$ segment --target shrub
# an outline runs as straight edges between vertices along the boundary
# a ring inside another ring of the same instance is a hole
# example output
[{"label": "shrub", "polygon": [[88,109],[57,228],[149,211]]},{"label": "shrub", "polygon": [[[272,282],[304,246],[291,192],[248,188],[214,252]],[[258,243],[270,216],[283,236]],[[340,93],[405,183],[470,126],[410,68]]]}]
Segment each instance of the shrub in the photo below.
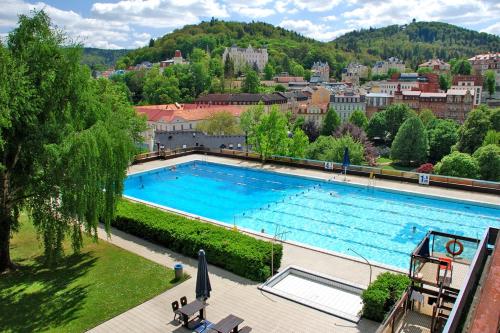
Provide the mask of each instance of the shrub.
[{"label": "shrub", "polygon": [[410,280],[408,276],[401,274],[386,272],[379,275],[376,280],[372,282],[362,294],[363,306],[363,317],[379,322],[382,322],[387,313],[391,310],[392,306],[396,303],[410,284]]},{"label": "shrub", "polygon": [[421,173],[427,173],[429,174],[433,172],[434,166],[432,163],[424,163],[426,164],[422,164],[419,168],[417,168],[416,172]]},{"label": "shrub", "polygon": [[481,147],[474,152],[473,156],[477,161],[479,165],[481,179],[493,181],[500,181],[500,147],[494,144],[490,144],[485,146]]},{"label": "shrub", "polygon": [[[116,219],[111,223],[114,227],[147,240],[158,243],[174,251],[196,259],[199,249],[204,249],[207,254],[207,261],[211,264],[218,266],[239,275],[255,281],[264,281],[270,276],[271,256],[271,243],[266,241],[256,239],[250,236],[207,223],[190,219],[143,205],[122,200],[117,207]],[[282,255],[282,248],[281,244],[274,244],[274,265],[275,269],[279,268]]]},{"label": "shrub", "polygon": [[480,169],[477,160],[468,154],[464,153],[456,152],[451,153],[451,154],[444,156],[440,162],[436,164],[435,169],[435,173],[442,175],[457,177],[470,178],[475,179],[479,178]]}]

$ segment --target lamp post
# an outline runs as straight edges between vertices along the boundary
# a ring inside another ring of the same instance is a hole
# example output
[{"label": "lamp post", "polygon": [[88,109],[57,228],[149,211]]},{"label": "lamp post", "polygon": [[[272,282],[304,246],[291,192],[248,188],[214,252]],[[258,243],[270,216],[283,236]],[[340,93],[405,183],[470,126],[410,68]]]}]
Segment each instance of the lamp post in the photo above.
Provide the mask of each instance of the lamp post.
[{"label": "lamp post", "polygon": [[359,256],[366,261],[366,262],[369,266],[370,271],[369,284],[371,284],[372,278],[372,266],[368,260],[363,256],[357,252],[350,248],[348,248],[348,250],[353,252]]}]

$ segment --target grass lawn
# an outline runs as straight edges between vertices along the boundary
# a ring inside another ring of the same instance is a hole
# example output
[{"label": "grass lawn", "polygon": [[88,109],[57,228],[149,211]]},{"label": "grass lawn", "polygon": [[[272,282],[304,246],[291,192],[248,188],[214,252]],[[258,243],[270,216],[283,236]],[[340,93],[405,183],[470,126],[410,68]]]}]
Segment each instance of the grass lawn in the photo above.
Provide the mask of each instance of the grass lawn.
[{"label": "grass lawn", "polygon": [[101,240],[96,244],[85,238],[85,245],[80,254],[73,255],[67,243],[68,254],[54,271],[43,266],[43,249],[37,240],[33,225],[23,216],[21,230],[13,237],[11,249],[13,260],[22,266],[19,270],[13,273],[0,275],[0,332],[38,332],[42,331],[55,332],[83,332],[159,294],[175,285],[173,271]]},{"label": "grass lawn", "polygon": [[391,170],[404,171],[411,171],[415,169],[416,168],[412,167],[402,166],[396,163],[394,163],[392,159],[383,157],[379,157],[376,161],[380,168],[383,169]]}]

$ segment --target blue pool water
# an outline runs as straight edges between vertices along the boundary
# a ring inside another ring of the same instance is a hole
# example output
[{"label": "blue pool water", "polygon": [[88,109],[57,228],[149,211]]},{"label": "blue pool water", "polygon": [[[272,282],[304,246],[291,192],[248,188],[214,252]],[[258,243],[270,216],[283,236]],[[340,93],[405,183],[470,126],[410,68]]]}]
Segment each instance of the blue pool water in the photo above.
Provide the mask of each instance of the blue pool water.
[{"label": "blue pool water", "polygon": [[[409,255],[429,229],[476,238],[482,237],[486,226],[500,227],[500,209],[387,191],[335,182],[329,182],[259,170],[204,162],[190,162],[178,165],[175,170],[164,168],[129,176],[125,183],[125,195],[142,200],[231,224],[235,223],[239,227],[274,235],[276,231],[285,233],[285,239],[353,256],[359,256],[353,250],[372,261],[401,268],[409,268]],[[472,257],[476,246],[466,244],[463,256]]]}]

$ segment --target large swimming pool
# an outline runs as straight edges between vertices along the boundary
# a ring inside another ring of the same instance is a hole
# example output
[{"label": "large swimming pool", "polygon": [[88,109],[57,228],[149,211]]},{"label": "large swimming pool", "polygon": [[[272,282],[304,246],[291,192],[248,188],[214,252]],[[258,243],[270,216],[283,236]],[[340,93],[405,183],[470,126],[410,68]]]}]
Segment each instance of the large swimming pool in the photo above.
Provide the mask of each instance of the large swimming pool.
[{"label": "large swimming pool", "polygon": [[[486,227],[491,226],[500,227],[500,208],[431,198],[346,184],[341,182],[330,182],[260,170],[196,161],[177,165],[175,169],[167,167],[129,176],[125,183],[125,195],[134,198],[223,222],[254,231],[273,235],[278,231],[288,240],[356,257],[360,254],[371,261],[401,268],[409,268],[409,255],[429,229],[476,238],[481,237]],[[467,247],[462,256],[473,256],[474,246]]]}]

